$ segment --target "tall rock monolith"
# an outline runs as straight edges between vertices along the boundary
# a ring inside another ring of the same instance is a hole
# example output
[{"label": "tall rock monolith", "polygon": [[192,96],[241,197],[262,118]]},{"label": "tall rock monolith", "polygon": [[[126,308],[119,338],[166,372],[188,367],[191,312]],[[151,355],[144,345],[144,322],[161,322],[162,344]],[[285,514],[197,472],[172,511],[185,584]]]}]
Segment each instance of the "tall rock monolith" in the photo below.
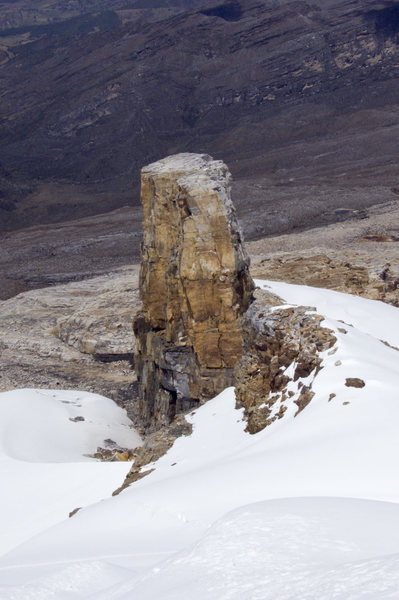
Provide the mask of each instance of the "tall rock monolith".
[{"label": "tall rock monolith", "polygon": [[168,157],[142,169],[141,193],[144,215],[140,284],[142,308],[134,320],[134,330],[137,348],[135,362],[139,384],[140,410],[143,425],[150,430],[169,423],[177,413],[199,405],[233,383],[233,370],[243,351],[243,341],[239,319],[249,306],[254,285],[249,274],[249,260],[243,246],[230,194],[230,174],[225,164],[206,155],[184,153]]}]

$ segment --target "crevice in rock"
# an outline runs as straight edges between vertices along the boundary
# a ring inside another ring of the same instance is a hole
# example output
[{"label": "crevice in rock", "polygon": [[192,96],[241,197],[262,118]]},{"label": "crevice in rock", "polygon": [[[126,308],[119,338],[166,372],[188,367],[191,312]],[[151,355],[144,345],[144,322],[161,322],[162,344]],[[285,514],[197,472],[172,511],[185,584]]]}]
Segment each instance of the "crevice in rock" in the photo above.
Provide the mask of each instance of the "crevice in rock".
[{"label": "crevice in rock", "polygon": [[125,361],[129,362],[132,367],[134,366],[134,353],[94,353],[93,356],[94,359],[99,362],[106,363],[114,362]]}]

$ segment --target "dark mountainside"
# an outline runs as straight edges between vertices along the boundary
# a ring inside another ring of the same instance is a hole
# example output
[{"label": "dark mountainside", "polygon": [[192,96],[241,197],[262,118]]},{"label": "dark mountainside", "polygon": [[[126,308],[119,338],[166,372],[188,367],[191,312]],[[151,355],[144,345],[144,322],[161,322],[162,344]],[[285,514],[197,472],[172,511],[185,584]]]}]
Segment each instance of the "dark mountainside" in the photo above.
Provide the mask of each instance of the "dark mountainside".
[{"label": "dark mountainside", "polygon": [[0,215],[2,279],[2,297],[33,287],[99,273],[137,259],[140,227],[138,183],[140,167],[164,156],[182,151],[205,152],[226,162],[234,177],[233,197],[247,240],[365,215],[370,205],[387,203],[399,195],[398,154],[399,112],[399,4],[364,0],[260,0],[213,2],[198,0],[125,0],[45,1],[21,0],[0,2],[0,140]]}]

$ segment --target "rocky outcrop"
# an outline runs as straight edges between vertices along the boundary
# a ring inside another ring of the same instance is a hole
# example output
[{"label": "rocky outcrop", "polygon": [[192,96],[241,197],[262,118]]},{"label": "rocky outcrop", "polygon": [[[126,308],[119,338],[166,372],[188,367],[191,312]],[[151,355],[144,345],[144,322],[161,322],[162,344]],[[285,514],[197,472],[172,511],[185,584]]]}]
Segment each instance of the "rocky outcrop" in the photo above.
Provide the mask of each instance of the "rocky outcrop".
[{"label": "rocky outcrop", "polygon": [[[110,286],[104,290],[99,287],[97,294],[93,293],[87,300],[83,298],[80,305],[71,313],[58,318],[55,326],[52,331],[63,342],[81,353],[91,355],[98,361],[106,363],[120,361],[132,361],[134,352],[134,339],[131,334],[131,327],[132,315],[140,308],[137,294],[133,295],[134,285],[134,279],[130,270],[131,279],[112,280],[109,276]],[[119,284],[122,280],[125,286]]]},{"label": "rocky outcrop", "polygon": [[164,427],[151,433],[146,435],[144,443],[133,450],[132,457],[134,461],[122,485],[112,493],[117,495],[132,483],[150,474],[155,469],[150,463],[154,463],[170,449],[178,437],[190,435],[192,432],[192,425],[185,419],[183,415],[177,415],[169,426]]},{"label": "rocky outcrop", "polygon": [[130,418],[138,425],[137,414],[137,384],[129,359],[133,352],[134,344],[131,328],[132,313],[139,308],[138,287],[138,266],[133,266],[93,279],[26,292],[0,303],[0,391],[27,387],[83,390],[98,393],[113,399],[121,406],[127,409]]},{"label": "rocky outcrop", "polygon": [[233,382],[233,368],[242,353],[242,335],[239,322],[241,316],[249,306],[253,285],[248,269],[249,260],[243,248],[230,196],[230,175],[226,166],[206,155],[179,154],[154,163],[143,169],[141,195],[144,213],[144,232],[140,281],[142,309],[134,321],[137,350],[135,360],[140,392],[140,414],[146,428],[156,428],[170,422],[176,414],[212,397]]},{"label": "rocky outcrop", "polygon": [[358,263],[363,261],[362,265],[350,263],[351,253],[345,248],[346,260],[334,258],[323,253],[319,254],[301,256],[299,251],[294,254],[285,253],[277,256],[267,256],[256,261],[251,272],[255,277],[270,277],[274,280],[297,284],[329,289],[361,296],[374,300],[380,300],[399,307],[399,273],[397,259],[392,265],[385,260],[389,257],[388,251],[378,265],[377,256],[373,257],[376,264],[373,269],[365,263],[367,256],[359,252],[353,257]]},{"label": "rocky outcrop", "polygon": [[250,433],[256,433],[284,415],[290,402],[295,404],[296,414],[305,408],[314,395],[312,388],[313,380],[321,368],[320,352],[330,349],[335,344],[336,339],[331,330],[321,326],[322,317],[315,314],[309,314],[309,307],[292,307],[274,308],[273,304],[283,304],[276,297],[262,290],[256,290],[256,301],[251,305],[243,319],[244,347],[245,351],[235,367],[235,378],[237,405],[245,408],[245,416],[248,422],[247,429]]}]

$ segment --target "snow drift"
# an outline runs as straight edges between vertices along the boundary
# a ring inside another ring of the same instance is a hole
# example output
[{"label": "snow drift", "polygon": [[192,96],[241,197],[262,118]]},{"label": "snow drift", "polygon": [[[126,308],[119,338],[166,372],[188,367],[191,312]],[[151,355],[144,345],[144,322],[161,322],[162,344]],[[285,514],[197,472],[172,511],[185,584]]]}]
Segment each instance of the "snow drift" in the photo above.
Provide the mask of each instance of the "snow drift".
[{"label": "snow drift", "polygon": [[[189,599],[313,600],[396,599],[399,586],[399,485],[397,474],[399,440],[397,435],[399,367],[399,309],[376,302],[328,291],[270,282],[260,282],[292,304],[298,303],[316,307],[338,339],[335,348],[322,356],[323,367],[313,382],[314,399],[296,418],[296,406],[289,407],[284,417],[254,436],[246,433],[241,409],[237,411],[232,387],[187,417],[193,425],[193,435],[178,439],[168,453],[151,466],[156,469],[116,497],[109,497],[110,488],[120,485],[126,465],[79,462],[71,443],[71,463],[53,464],[54,469],[40,477],[46,492],[39,499],[30,495],[27,486],[33,468],[49,468],[42,450],[37,464],[2,456],[2,481],[8,480],[9,494],[2,507],[3,528],[8,537],[0,564],[0,597],[6,600],[50,598],[65,599],[127,600],[133,598],[172,600]],[[8,524],[7,513],[12,515],[13,503],[27,504],[35,514],[35,527],[27,517],[21,531]],[[103,491],[71,519],[66,518],[66,510],[75,508],[79,491],[87,500],[97,479],[101,479]],[[49,518],[53,501],[48,489],[62,487],[64,512]],[[361,389],[345,386],[346,378],[361,378],[365,384]],[[77,467],[88,468],[76,490]],[[12,448],[2,432],[0,447]],[[98,404],[96,413],[101,421],[105,408]],[[19,425],[16,419],[7,431],[16,433]],[[64,443],[62,454],[65,461],[68,451]],[[43,510],[37,510],[37,502],[45,503]]]}]

